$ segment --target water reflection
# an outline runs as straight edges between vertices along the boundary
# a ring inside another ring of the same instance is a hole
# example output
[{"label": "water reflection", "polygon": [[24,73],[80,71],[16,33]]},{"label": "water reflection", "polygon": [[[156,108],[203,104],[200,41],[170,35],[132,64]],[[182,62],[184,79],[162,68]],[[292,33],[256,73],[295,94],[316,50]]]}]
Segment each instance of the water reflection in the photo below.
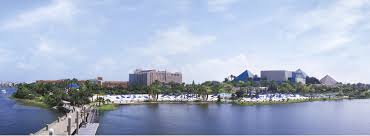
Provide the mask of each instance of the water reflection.
[{"label": "water reflection", "polygon": [[104,113],[100,118],[100,126],[98,130],[98,134],[370,134],[368,127],[370,123],[366,116],[370,114],[369,104],[370,100],[345,100],[341,101],[317,102],[275,105],[251,106],[243,106],[228,104],[160,104],[138,105],[128,105],[120,106],[117,110]]}]

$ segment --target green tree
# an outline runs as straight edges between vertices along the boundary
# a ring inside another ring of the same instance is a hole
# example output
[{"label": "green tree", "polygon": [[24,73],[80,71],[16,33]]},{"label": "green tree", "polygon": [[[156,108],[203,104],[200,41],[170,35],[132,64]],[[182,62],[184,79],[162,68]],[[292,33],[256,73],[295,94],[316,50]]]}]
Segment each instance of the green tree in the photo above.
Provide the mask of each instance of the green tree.
[{"label": "green tree", "polygon": [[157,101],[160,93],[161,93],[162,84],[158,81],[156,80],[155,82],[151,84],[148,88],[148,93],[152,98],[154,101]]}]

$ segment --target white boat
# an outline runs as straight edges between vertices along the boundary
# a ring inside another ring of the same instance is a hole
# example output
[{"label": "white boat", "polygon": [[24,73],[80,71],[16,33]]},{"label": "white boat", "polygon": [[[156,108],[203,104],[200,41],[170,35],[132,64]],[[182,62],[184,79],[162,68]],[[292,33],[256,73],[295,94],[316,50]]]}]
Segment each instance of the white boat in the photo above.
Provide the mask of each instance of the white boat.
[{"label": "white boat", "polygon": [[1,90],[2,95],[3,94],[6,94],[6,90]]}]

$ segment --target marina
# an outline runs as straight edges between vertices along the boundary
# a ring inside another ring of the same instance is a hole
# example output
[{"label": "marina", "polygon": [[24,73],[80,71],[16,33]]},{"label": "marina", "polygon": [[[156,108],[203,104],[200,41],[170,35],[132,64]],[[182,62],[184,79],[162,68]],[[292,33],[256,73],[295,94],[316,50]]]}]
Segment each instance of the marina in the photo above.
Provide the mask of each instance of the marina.
[{"label": "marina", "polygon": [[[222,94],[216,95],[208,95],[207,100],[203,100],[202,98],[198,97],[196,97],[196,94],[176,95],[171,95],[159,94],[158,97],[157,102],[194,102],[198,101],[211,102],[217,102],[220,98],[220,101],[225,102],[231,101],[230,100],[231,96],[231,94],[223,93]],[[101,96],[95,95],[92,99],[92,100],[96,100],[99,96],[105,100],[109,100],[110,103],[119,104],[140,103],[146,102],[152,100],[153,97],[148,94],[131,94],[127,95],[107,95]],[[250,98],[242,98],[241,101],[246,102],[262,102],[271,101],[276,102],[290,100],[302,100],[309,99],[308,97],[299,95],[297,94],[261,94],[256,97]]]}]

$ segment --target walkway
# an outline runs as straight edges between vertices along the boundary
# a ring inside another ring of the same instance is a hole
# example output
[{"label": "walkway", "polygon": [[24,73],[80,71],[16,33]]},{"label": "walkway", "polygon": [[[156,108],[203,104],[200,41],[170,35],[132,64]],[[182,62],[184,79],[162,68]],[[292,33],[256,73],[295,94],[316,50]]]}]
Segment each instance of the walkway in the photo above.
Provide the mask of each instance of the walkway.
[{"label": "walkway", "polygon": [[97,130],[99,126],[99,123],[90,123],[86,124],[86,126],[82,126],[79,131],[78,135],[95,135]]},{"label": "walkway", "polygon": [[[58,117],[58,119],[52,123],[43,128],[39,131],[34,134],[37,135],[49,135],[49,130],[52,129],[54,130],[54,135],[68,135],[68,116],[72,117],[71,118],[71,125],[70,134],[74,134],[72,133],[76,130],[77,126],[81,125],[82,122],[86,115],[84,112],[81,113],[82,109],[77,107],[65,107],[71,109],[71,111],[62,117]],[[78,117],[78,122],[77,120]],[[78,112],[78,116],[77,114]]]}]

